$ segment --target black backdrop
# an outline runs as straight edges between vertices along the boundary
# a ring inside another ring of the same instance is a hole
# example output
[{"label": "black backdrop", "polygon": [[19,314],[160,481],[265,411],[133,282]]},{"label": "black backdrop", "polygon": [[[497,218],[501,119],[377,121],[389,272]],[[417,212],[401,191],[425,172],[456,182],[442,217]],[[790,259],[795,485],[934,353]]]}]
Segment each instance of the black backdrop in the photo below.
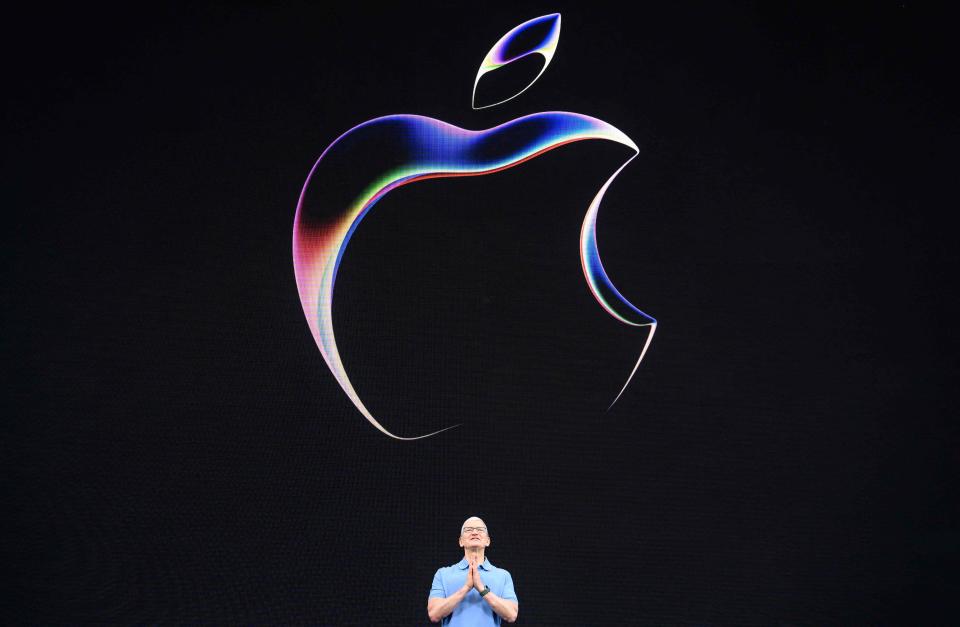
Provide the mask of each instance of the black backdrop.
[{"label": "black backdrop", "polygon": [[[718,5],[635,8],[629,16],[598,4],[435,7],[422,3],[390,10],[242,3],[149,8],[34,7],[7,16],[4,234],[5,478],[5,623],[426,624],[425,601],[434,569],[460,559],[455,536],[464,517],[480,514],[492,529],[491,561],[514,574],[524,625],[675,624],[909,624],[942,621],[957,612],[955,451],[956,309],[953,242],[955,117],[944,86],[953,75],[944,19],[910,3],[851,9]],[[419,113],[477,129],[542,109],[592,114],[619,127],[641,146],[641,155],[615,182],[600,213],[599,244],[608,273],[626,297],[661,321],[649,355],[618,405],[605,410],[635,361],[644,337],[606,316],[586,290],[576,250],[586,204],[625,151],[605,142],[576,144],[496,176],[426,182],[396,191],[364,219],[342,263],[334,311],[344,361],[363,399],[389,429],[408,436],[457,422],[462,426],[426,441],[398,443],[375,431],[344,397],[313,343],[297,298],[290,253],[293,212],[305,176],[324,147],[353,124],[388,113]],[[559,53],[539,82],[511,103],[477,113],[468,107],[472,80],[483,55],[502,33],[523,20],[552,11],[564,13]]]}]

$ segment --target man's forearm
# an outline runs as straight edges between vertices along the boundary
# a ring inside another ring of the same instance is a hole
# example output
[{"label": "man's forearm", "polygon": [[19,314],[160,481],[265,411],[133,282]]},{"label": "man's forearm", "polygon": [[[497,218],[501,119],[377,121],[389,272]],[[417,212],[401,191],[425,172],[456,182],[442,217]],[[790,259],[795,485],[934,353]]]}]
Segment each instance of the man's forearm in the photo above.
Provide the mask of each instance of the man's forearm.
[{"label": "man's forearm", "polygon": [[445,616],[449,615],[466,595],[470,589],[465,586],[451,595],[443,599],[437,598],[431,598],[428,602],[428,615],[431,622],[440,622]]},{"label": "man's forearm", "polygon": [[513,623],[517,619],[518,613],[518,604],[514,601],[509,601],[501,598],[490,592],[482,597],[498,615],[509,623]]}]

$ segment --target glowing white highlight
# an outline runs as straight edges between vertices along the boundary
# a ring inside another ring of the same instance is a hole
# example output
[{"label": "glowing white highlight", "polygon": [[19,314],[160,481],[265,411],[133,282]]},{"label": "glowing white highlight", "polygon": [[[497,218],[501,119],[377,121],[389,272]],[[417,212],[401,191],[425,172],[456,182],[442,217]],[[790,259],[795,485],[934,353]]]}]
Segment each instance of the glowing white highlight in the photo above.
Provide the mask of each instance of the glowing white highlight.
[{"label": "glowing white highlight", "polygon": [[639,357],[634,367],[620,391],[608,407],[608,411],[617,402],[630,383],[645,355],[651,343],[656,330],[657,322],[649,323],[649,330],[647,338]]}]

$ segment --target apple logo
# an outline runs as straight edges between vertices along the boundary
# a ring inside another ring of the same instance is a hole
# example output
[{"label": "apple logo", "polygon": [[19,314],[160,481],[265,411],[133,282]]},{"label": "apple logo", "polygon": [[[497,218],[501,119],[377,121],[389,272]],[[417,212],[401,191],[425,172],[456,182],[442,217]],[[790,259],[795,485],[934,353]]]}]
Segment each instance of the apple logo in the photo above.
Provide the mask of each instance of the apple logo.
[{"label": "apple logo", "polygon": [[[346,373],[338,351],[332,320],[332,302],[337,274],[345,248],[365,215],[390,191],[404,185],[433,178],[475,176],[497,173],[570,143],[587,140],[607,140],[626,146],[634,152],[606,181],[587,208],[580,234],[580,259],[588,287],[603,310],[624,324],[648,329],[637,361],[611,406],[620,398],[646,354],[656,329],[657,321],[630,303],[610,281],[601,262],[596,242],[596,223],[601,201],[616,176],[640,153],[634,142],[617,128],[601,120],[579,113],[552,111],[522,116],[485,130],[467,130],[434,118],[408,114],[388,115],[363,122],[341,135],[323,151],[305,181],[294,219],[292,248],[295,276],[303,311],[314,339],[330,371],[357,409],[375,428],[393,439],[410,440],[423,439],[459,425],[415,437],[401,437],[387,430],[363,404]],[[487,54],[474,81],[472,105],[475,110],[509,101],[530,87],[548,66],[558,45],[561,19],[558,13],[532,19],[508,31]],[[477,89],[483,79],[509,65],[528,62],[534,54],[544,59],[538,74],[520,90],[494,103],[477,106]]]}]

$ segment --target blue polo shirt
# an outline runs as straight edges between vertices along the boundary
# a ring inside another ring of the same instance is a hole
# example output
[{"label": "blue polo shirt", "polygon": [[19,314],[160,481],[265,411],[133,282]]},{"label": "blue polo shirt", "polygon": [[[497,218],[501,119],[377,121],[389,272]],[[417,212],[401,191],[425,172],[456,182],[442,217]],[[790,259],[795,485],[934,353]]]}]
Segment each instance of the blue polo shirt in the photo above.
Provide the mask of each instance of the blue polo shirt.
[{"label": "blue polo shirt", "polygon": [[[501,624],[501,619],[481,596],[475,588],[468,593],[454,609],[452,613],[443,619],[442,625],[446,627],[487,627]],[[465,558],[456,564],[438,569],[433,580],[432,587],[428,598],[447,598],[465,585],[468,569],[468,562]],[[518,602],[511,575],[507,570],[497,568],[486,560],[479,565],[480,577],[484,585],[489,587],[492,593],[503,599]]]}]

